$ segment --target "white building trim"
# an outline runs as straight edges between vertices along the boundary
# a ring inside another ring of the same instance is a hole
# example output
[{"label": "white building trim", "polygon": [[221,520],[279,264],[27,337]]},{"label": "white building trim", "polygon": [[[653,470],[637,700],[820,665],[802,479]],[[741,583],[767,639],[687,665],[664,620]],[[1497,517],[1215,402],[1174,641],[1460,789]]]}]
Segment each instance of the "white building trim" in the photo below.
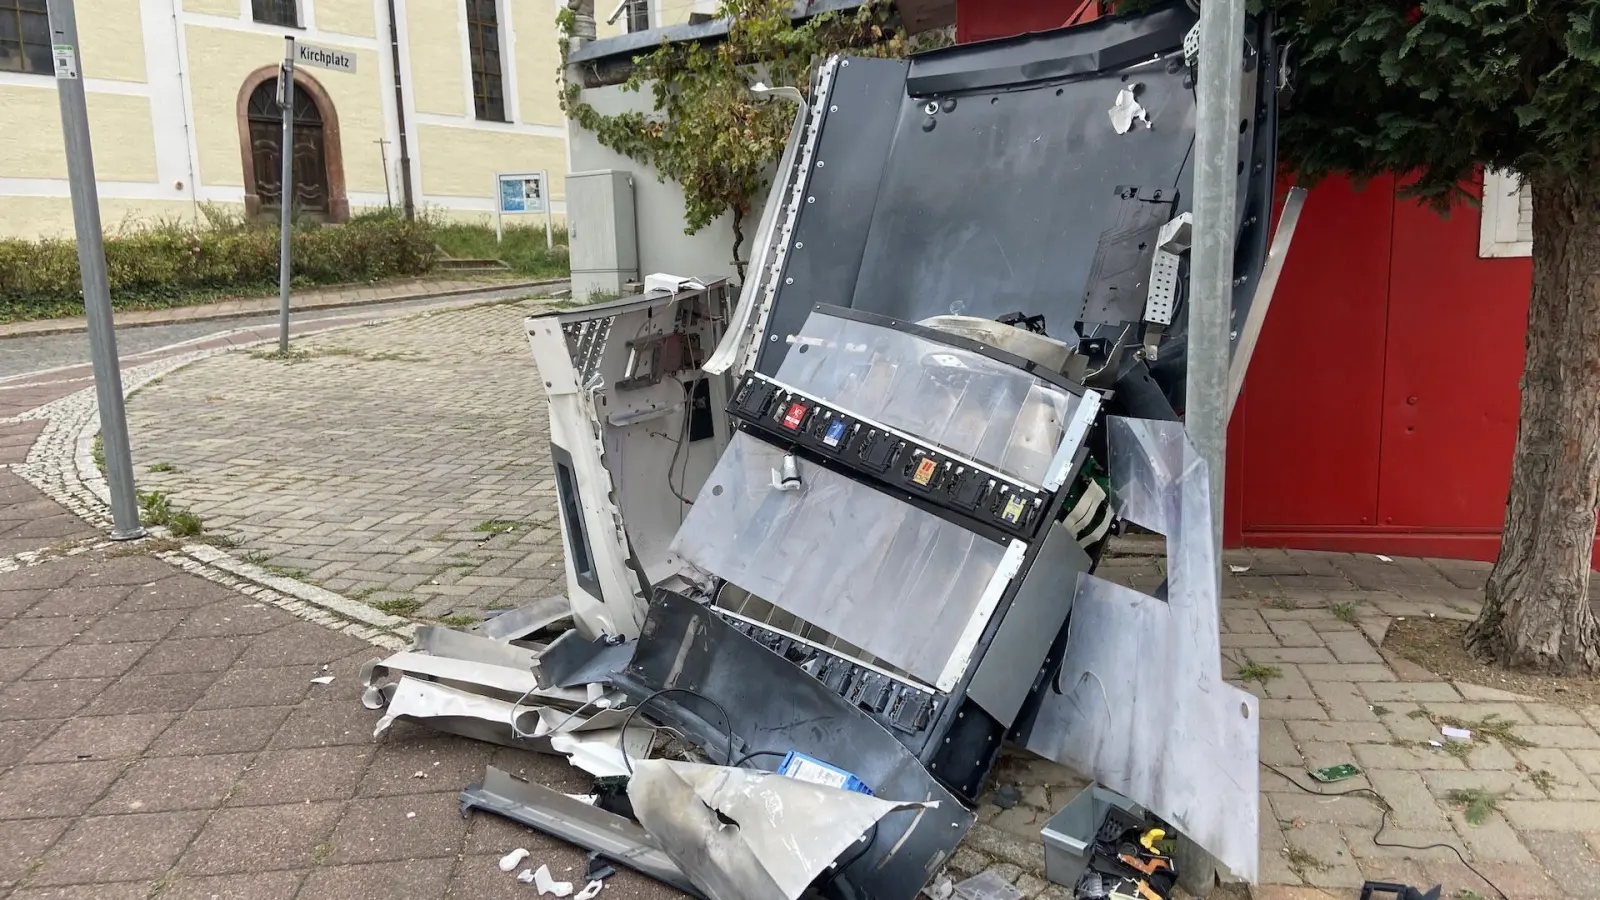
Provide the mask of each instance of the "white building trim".
[{"label": "white building trim", "polygon": [[419,124],[432,126],[484,131],[495,131],[533,136],[566,139],[567,133],[565,126],[541,125],[528,123],[498,122],[434,114],[421,114],[417,117]]},{"label": "white building trim", "polygon": [[1528,189],[1515,173],[1507,171],[1486,171],[1484,177],[1480,229],[1479,256],[1485,258],[1528,257],[1532,255],[1532,203]]},{"label": "white building trim", "polygon": [[326,43],[348,48],[375,51],[382,49],[377,39],[330,32],[325,33],[313,28],[290,28],[254,22],[249,16],[249,0],[244,0],[242,6],[245,11],[244,17],[239,19],[206,13],[182,12],[183,24],[275,37],[281,40],[287,33],[292,35],[298,40],[314,43]]},{"label": "white building trim", "polygon": [[[150,85],[144,82],[127,81],[101,78],[83,78],[85,92],[138,96],[150,96],[151,91]],[[49,74],[26,73],[3,71],[0,75],[0,86],[28,87],[55,90],[55,78]]]}]

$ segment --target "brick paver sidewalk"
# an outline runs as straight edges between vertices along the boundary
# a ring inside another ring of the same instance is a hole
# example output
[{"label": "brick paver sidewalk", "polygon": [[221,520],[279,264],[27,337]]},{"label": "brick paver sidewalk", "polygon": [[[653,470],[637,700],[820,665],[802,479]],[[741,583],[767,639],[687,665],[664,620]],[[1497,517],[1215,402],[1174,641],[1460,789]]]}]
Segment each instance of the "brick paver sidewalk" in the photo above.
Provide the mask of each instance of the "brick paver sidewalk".
[{"label": "brick paver sidewalk", "polygon": [[[553,757],[497,748],[398,724],[394,736],[375,746],[370,733],[376,716],[360,708],[357,668],[382,651],[136,552],[96,550],[6,571],[14,559],[0,557],[0,896],[12,900],[289,900],[528,897],[532,891],[498,870],[496,860],[515,846],[527,847],[559,875],[576,877],[585,861],[580,851],[489,815],[460,818],[457,794],[491,763],[568,791],[587,787],[582,773]],[[52,503],[10,472],[0,471],[0,534],[61,515]],[[624,872],[607,883],[606,897],[629,898],[676,896],[652,881]],[[34,542],[65,549],[55,533]],[[311,684],[322,673],[336,677],[329,686]]]}]

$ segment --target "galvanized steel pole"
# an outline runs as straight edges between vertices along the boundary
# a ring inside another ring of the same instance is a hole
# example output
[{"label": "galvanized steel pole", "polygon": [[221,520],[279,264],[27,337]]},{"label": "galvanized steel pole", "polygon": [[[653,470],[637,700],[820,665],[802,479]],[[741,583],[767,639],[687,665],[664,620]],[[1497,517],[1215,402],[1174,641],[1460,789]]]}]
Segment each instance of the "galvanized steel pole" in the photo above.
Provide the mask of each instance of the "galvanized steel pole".
[{"label": "galvanized steel pole", "polygon": [[287,353],[289,344],[290,290],[292,271],[291,248],[291,218],[294,193],[293,182],[293,126],[295,92],[293,88],[294,52],[294,36],[285,36],[285,57],[280,70],[279,101],[282,106],[282,131],[280,197],[280,261],[279,284],[280,303],[279,318],[279,353]]},{"label": "galvanized steel pole", "polygon": [[97,192],[73,0],[47,0],[47,13],[52,36],[52,53],[59,98],[92,367],[95,378],[105,462],[113,516],[112,539],[129,540],[143,536],[131,460]]},{"label": "galvanized steel pole", "polygon": [[1230,331],[1237,224],[1236,207],[1240,174],[1238,156],[1245,0],[1203,0],[1200,5],[1194,192],[1194,241],[1191,253],[1191,289],[1188,307],[1187,369],[1185,427],[1193,443],[1210,468],[1214,536],[1220,549],[1226,428],[1229,407]]}]

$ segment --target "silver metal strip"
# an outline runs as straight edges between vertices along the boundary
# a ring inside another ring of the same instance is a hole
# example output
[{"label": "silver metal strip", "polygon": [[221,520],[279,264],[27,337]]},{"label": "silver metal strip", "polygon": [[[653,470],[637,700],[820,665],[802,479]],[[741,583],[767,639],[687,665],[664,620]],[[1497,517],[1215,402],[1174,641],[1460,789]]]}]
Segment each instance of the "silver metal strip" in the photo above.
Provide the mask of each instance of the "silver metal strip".
[{"label": "silver metal strip", "polygon": [[917,690],[931,694],[937,693],[933,688],[907,676],[891,672],[881,667],[841,653],[838,649],[829,647],[768,623],[751,618],[719,606],[714,608],[716,613],[726,618],[738,620],[785,637],[836,657],[849,660],[853,664]]},{"label": "silver metal strip", "polygon": [[1305,188],[1296,187],[1290,189],[1245,321],[1239,330],[1229,369],[1229,392],[1226,414],[1230,417],[1242,388],[1246,373],[1285,263],[1308,192]]},{"label": "silver metal strip", "polygon": [[753,368],[760,349],[761,337],[765,332],[772,305],[791,245],[791,241],[802,201],[806,196],[813,170],[812,163],[826,109],[831,110],[828,101],[833,79],[838,68],[850,64],[836,55],[830,58],[823,66],[819,75],[805,142],[802,149],[792,192],[775,245],[777,250],[765,285],[765,295],[758,310],[754,310],[756,317],[755,326],[746,344],[743,369]]},{"label": "silver metal strip", "polygon": [[[819,404],[825,405],[846,414],[864,424],[909,441],[929,446],[938,447],[934,443],[857,414],[831,401],[821,398],[760,373],[755,373],[756,377],[781,389]],[[1036,494],[1045,492],[1040,488],[1015,476],[1005,474],[974,460],[940,447],[940,451],[959,462],[1016,487]]]},{"label": "silver metal strip", "polygon": [[1056,491],[1064,484],[1072,464],[1077,457],[1077,452],[1086,439],[1090,430],[1097,419],[1102,400],[1098,392],[1093,389],[1086,389],[1065,430],[1062,441],[1050,465],[1043,485],[1046,490]]},{"label": "silver metal strip", "polygon": [[936,685],[941,692],[949,693],[959,681],[984,631],[987,627],[1007,587],[1020,570],[1027,548],[1024,542],[1013,539],[1009,545],[954,649]]}]

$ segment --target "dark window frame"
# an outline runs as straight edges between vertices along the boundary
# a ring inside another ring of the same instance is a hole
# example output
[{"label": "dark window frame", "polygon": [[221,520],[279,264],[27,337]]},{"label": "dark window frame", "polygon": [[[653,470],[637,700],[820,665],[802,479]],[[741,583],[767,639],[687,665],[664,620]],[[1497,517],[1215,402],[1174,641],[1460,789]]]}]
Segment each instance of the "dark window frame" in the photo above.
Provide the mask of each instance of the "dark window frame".
[{"label": "dark window frame", "polygon": [[54,75],[54,66],[50,28],[45,0],[0,0],[0,71],[12,71],[27,74]]},{"label": "dark window frame", "polygon": [[486,121],[508,122],[505,93],[505,72],[503,63],[498,0],[465,0],[469,43],[469,57],[475,118]]},{"label": "dark window frame", "polygon": [[627,0],[627,33],[635,33],[650,30],[650,0]]},{"label": "dark window frame", "polygon": [[297,0],[252,0],[252,20],[258,23],[297,29],[301,28],[299,4]]}]

